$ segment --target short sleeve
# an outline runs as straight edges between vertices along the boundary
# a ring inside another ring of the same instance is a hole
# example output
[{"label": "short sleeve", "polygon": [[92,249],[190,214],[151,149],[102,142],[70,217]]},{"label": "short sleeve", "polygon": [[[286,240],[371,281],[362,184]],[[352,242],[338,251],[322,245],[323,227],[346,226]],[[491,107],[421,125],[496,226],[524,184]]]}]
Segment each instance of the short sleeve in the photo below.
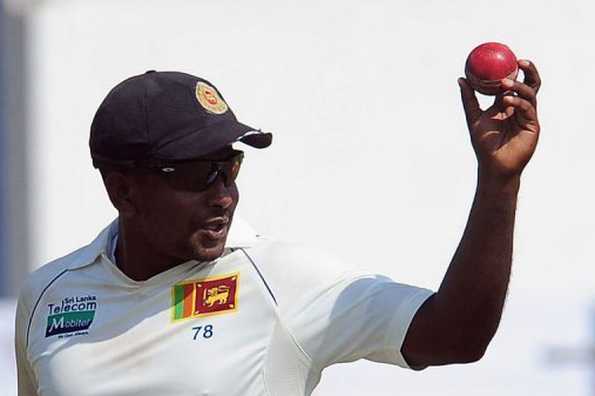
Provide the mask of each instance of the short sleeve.
[{"label": "short sleeve", "polygon": [[412,319],[419,308],[427,298],[434,293],[430,290],[398,283],[384,276],[376,275],[353,275],[342,279],[310,295],[298,309],[294,309],[289,322],[297,340],[316,365],[321,369],[335,363],[347,362],[362,359],[398,365],[402,367],[410,368],[401,353],[401,347]]}]

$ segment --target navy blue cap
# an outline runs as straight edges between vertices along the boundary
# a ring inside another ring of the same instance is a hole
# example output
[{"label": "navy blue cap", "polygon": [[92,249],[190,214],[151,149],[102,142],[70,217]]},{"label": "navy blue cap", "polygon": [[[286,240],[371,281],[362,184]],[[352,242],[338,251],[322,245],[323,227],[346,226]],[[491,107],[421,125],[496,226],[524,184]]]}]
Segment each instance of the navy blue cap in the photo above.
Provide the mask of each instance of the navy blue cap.
[{"label": "navy blue cap", "polygon": [[201,78],[181,72],[161,72],[149,71],[144,74],[132,77],[122,82],[111,90],[98,109],[92,123],[90,137],[90,147],[93,164],[97,169],[103,165],[140,166],[148,162],[176,162],[194,159],[218,150],[228,145],[239,141],[257,148],[267,148],[272,142],[272,134],[263,132],[238,121],[221,94],[213,84]]}]

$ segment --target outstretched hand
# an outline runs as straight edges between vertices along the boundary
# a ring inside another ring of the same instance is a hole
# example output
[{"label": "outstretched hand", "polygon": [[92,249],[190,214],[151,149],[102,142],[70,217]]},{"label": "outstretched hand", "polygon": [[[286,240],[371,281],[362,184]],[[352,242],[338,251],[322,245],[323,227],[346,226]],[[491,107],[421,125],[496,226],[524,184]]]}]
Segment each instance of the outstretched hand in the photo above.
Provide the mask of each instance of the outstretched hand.
[{"label": "outstretched hand", "polygon": [[540,129],[537,113],[537,106],[536,95],[541,85],[541,81],[537,70],[532,62],[525,60],[521,60],[517,63],[525,75],[523,83],[507,79],[502,80],[502,86],[506,91],[496,97],[494,104],[484,111],[480,107],[474,91],[464,77],[458,80],[461,90],[461,95],[471,139],[479,164],[480,176],[505,180],[519,176],[535,151],[539,135]]}]

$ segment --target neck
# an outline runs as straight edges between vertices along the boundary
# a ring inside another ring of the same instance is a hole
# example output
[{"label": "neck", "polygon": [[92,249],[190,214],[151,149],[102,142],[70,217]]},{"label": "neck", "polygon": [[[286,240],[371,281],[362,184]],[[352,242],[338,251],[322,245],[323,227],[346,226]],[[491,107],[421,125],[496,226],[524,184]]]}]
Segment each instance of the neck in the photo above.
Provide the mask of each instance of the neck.
[{"label": "neck", "polygon": [[142,233],[135,231],[134,227],[121,218],[119,220],[119,230],[115,255],[116,263],[119,269],[129,278],[136,281],[143,281],[172,268],[182,263],[179,259],[166,255],[157,251],[153,245],[145,241],[142,237]]}]

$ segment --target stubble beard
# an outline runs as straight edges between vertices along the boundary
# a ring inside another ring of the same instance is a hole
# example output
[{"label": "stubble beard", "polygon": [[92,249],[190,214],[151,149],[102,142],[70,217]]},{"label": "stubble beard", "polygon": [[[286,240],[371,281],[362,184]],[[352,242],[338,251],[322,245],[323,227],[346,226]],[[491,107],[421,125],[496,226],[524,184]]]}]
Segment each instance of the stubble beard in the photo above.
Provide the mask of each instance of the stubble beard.
[{"label": "stubble beard", "polygon": [[227,235],[219,241],[205,241],[205,237],[201,236],[199,232],[198,232],[191,236],[190,244],[191,256],[190,258],[199,261],[212,261],[222,256],[224,252],[225,248],[225,243],[227,239]]}]

